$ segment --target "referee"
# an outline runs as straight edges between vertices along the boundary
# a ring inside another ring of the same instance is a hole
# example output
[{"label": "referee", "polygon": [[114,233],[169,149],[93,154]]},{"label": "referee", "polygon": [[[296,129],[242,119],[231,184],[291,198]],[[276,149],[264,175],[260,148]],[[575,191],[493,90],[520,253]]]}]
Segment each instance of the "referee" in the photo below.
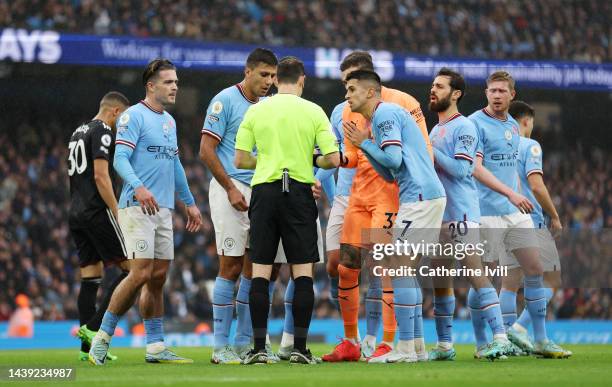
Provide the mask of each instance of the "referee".
[{"label": "referee", "polygon": [[[327,116],[319,106],[300,97],[304,87],[305,75],[303,62],[294,57],[286,57],[279,61],[276,80],[279,93],[250,107],[241,124],[236,137],[235,164],[237,168],[256,170],[251,182],[252,190],[249,213],[251,224],[250,243],[251,251],[250,258],[253,264],[251,289],[249,299],[255,346],[244,359],[244,364],[267,363],[265,345],[269,304],[269,281],[279,242],[281,239],[287,260],[290,265],[295,285],[293,312],[295,331],[294,349],[290,357],[290,363],[316,364],[312,355],[306,347],[306,342],[314,301],[312,274],[312,264],[319,259],[317,244],[317,228],[316,221],[318,213],[311,187],[315,182],[312,166],[327,169],[338,167],[340,159],[335,137],[331,132]],[[321,154],[314,155],[315,146],[319,147]],[[253,148],[257,148],[257,155],[252,154]]]}]

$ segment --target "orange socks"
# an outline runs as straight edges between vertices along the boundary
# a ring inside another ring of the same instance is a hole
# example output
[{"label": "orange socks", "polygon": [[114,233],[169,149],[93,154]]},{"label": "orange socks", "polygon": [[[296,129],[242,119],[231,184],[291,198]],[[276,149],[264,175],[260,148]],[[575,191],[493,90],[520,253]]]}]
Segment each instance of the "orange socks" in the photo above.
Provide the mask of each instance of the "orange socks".
[{"label": "orange socks", "polygon": [[395,316],[393,303],[394,299],[393,288],[383,288],[383,303],[382,307],[383,329],[383,341],[393,343],[394,341],[397,324]]},{"label": "orange socks", "polygon": [[351,269],[340,264],[338,267],[339,278],[338,291],[338,299],[340,306],[341,314],[344,322],[345,334],[346,338],[358,339],[358,319],[360,295],[359,292],[359,279],[360,269]]}]

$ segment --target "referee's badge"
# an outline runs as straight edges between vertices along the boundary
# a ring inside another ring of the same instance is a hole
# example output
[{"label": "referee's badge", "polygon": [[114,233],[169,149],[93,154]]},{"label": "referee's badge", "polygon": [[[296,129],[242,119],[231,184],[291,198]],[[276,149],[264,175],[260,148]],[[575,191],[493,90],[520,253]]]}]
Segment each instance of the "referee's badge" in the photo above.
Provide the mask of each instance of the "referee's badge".
[{"label": "referee's badge", "polygon": [[223,104],[219,101],[215,101],[212,106],[212,113],[217,114],[218,114],[222,111],[223,107]]}]

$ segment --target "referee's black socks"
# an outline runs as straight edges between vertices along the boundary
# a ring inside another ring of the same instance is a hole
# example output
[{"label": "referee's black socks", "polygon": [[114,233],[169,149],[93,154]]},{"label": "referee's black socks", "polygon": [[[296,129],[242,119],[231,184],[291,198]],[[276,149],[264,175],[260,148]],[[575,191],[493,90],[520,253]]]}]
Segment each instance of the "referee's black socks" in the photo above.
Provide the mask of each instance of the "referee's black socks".
[{"label": "referee's black socks", "polygon": [[302,276],[294,279],[295,288],[292,307],[294,322],[294,349],[298,350],[302,352],[306,350],[306,343],[314,305],[314,300],[313,281],[311,277]]},{"label": "referee's black socks", "polygon": [[253,330],[254,340],[254,351],[265,350],[266,337],[267,333],[267,324],[269,309],[269,280],[260,277],[256,277],[251,280],[251,286],[249,296],[249,306]]}]

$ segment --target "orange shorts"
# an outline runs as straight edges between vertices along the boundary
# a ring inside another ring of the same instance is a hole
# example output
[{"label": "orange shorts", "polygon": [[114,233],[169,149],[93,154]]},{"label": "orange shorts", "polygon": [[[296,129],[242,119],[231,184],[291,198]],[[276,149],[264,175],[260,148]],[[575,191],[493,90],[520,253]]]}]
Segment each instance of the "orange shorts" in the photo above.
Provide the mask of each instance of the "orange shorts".
[{"label": "orange shorts", "polygon": [[396,194],[390,197],[385,196],[374,202],[366,203],[351,196],[349,200],[349,204],[345,213],[340,242],[344,244],[349,244],[357,247],[368,248],[371,244],[385,242],[380,239],[382,229],[392,228],[396,216],[399,208],[399,198]]}]

